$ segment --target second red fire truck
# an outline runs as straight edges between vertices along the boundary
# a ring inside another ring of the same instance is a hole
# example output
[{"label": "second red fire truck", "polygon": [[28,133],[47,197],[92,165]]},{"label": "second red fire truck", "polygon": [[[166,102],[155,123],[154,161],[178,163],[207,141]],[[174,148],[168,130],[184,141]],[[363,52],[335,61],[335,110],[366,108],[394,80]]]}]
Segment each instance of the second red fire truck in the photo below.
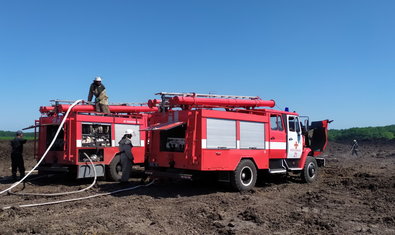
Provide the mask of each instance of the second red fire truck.
[{"label": "second red fire truck", "polygon": [[152,114],[149,119],[149,126],[143,131],[147,131],[148,145],[146,149],[150,169],[145,170],[150,174],[158,175],[176,172],[183,177],[192,177],[200,173],[216,173],[227,178],[235,189],[241,191],[248,190],[255,186],[259,172],[278,173],[294,172],[299,173],[302,180],[309,183],[316,179],[318,166],[324,164],[324,160],[317,157],[326,149],[328,120],[309,123],[308,119],[294,112],[265,109],[259,107],[274,107],[276,103],[272,100],[262,100],[258,97],[209,95],[190,93],[158,93],[162,99],[149,101],[149,107],[158,107],[159,111]]},{"label": "second red fire truck", "polygon": [[[126,105],[109,105],[110,114],[96,113],[93,105],[84,104],[73,107],[52,147],[39,167],[39,171],[46,172],[60,171],[69,172],[74,178],[81,178],[94,177],[93,168],[86,156],[87,155],[93,160],[96,170],[98,176],[105,176],[113,180],[119,180],[121,176],[121,169],[120,160],[118,154],[118,143],[123,136],[126,129],[132,129],[135,133],[132,139],[134,160],[134,164],[143,164],[145,152],[145,133],[139,130],[146,128],[150,113],[157,111],[157,108],[150,108],[146,106]],[[38,138],[37,145],[35,152],[37,160],[40,159],[52,141],[67,111],[70,107],[69,102],[55,101],[54,106],[44,106],[40,107],[41,117],[36,122],[36,134]]]}]

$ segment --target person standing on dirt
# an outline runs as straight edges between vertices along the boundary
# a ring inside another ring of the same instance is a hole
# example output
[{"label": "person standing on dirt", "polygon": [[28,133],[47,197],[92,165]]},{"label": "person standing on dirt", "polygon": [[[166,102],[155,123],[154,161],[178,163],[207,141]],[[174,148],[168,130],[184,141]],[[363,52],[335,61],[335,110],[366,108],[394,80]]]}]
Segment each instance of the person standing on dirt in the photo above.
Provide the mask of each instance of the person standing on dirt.
[{"label": "person standing on dirt", "polygon": [[106,113],[110,113],[108,105],[108,97],[106,94],[106,89],[104,85],[102,84],[102,80],[100,77],[96,77],[91,85],[89,90],[88,101],[91,102],[94,94],[95,98],[95,106],[96,112]]},{"label": "person standing on dirt", "polygon": [[133,147],[131,138],[132,138],[134,132],[130,129],[127,129],[123,137],[120,141],[119,144],[120,156],[120,160],[122,168],[122,171],[121,184],[127,184],[129,181],[130,173],[132,166],[134,158],[132,153],[132,149]]},{"label": "person standing on dirt", "polygon": [[352,150],[351,148],[352,155],[356,154],[354,155],[358,156],[358,148],[359,146],[357,140],[354,140],[353,143]]},{"label": "person standing on dirt", "polygon": [[23,146],[27,141],[27,140],[23,138],[23,132],[19,130],[16,133],[16,137],[10,142],[12,149],[11,154],[12,176],[14,180],[17,180],[17,170],[19,170],[20,176],[22,179],[25,175],[25,170],[23,156]]}]

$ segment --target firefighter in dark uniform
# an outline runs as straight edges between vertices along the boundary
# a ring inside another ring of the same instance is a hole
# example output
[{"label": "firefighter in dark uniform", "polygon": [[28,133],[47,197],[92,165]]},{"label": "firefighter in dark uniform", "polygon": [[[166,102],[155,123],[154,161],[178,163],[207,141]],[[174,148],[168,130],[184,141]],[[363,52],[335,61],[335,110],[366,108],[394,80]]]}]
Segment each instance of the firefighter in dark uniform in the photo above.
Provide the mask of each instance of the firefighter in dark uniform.
[{"label": "firefighter in dark uniform", "polygon": [[12,171],[12,176],[14,180],[17,180],[17,170],[19,170],[20,176],[22,179],[25,175],[25,170],[23,156],[23,146],[27,141],[27,140],[23,138],[23,132],[19,130],[19,131],[16,132],[16,137],[10,142],[12,149],[11,153]]},{"label": "firefighter in dark uniform", "polygon": [[131,138],[132,138],[134,132],[130,129],[127,129],[123,137],[120,141],[119,144],[120,156],[120,160],[122,168],[122,171],[121,184],[127,184],[130,176],[130,173],[132,166],[134,158],[132,153],[132,149],[133,147]]},{"label": "firefighter in dark uniform", "polygon": [[95,98],[95,106],[96,112],[106,113],[110,113],[108,105],[108,97],[106,94],[106,89],[104,85],[102,84],[102,80],[100,77],[96,77],[92,84],[91,85],[89,90],[88,101],[91,102],[94,94]]},{"label": "firefighter in dark uniform", "polygon": [[358,148],[359,146],[357,140],[354,140],[353,143],[352,150],[351,148],[352,155],[356,154],[354,155],[358,156]]}]

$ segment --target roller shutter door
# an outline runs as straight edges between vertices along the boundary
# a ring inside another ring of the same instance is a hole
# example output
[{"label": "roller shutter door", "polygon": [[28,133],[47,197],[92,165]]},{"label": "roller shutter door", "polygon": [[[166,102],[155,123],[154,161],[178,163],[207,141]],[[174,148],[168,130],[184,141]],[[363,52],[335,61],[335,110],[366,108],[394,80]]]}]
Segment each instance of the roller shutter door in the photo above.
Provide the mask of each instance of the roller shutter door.
[{"label": "roller shutter door", "polygon": [[207,118],[207,148],[216,148],[214,149],[223,148],[236,148],[236,121],[234,120],[216,119],[211,118]]},{"label": "roller shutter door", "polygon": [[252,122],[240,121],[240,148],[247,149],[264,149],[265,147],[265,134],[264,123]]}]

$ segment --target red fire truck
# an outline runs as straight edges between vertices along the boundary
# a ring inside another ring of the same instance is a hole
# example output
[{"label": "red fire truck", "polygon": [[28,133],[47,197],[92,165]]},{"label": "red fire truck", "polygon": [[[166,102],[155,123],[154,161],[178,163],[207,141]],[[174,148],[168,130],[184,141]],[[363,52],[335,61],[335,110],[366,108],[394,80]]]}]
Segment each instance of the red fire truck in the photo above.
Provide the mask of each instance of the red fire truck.
[{"label": "red fire truck", "polygon": [[236,190],[242,191],[251,189],[256,183],[258,172],[279,173],[293,172],[300,173],[302,180],[309,183],[316,179],[318,166],[324,165],[324,159],[316,158],[325,150],[327,143],[327,132],[328,120],[309,123],[308,117],[302,117],[294,112],[265,109],[259,107],[274,107],[276,103],[272,100],[262,100],[258,97],[239,96],[210,95],[190,93],[159,93],[163,100],[150,100],[148,104],[152,107],[159,106],[159,112],[153,113],[149,120],[149,126],[144,130],[148,132],[148,145],[146,150],[150,167],[147,173],[160,176],[169,172],[175,172],[183,178],[192,177],[199,173],[216,172],[221,178],[225,175],[228,180]]},{"label": "red fire truck", "polygon": [[[150,108],[146,106],[120,105],[109,105],[110,114],[96,113],[93,105],[84,104],[74,106],[66,120],[54,144],[38,169],[42,172],[55,171],[65,171],[70,173],[77,178],[94,177],[93,168],[89,161],[85,155],[86,154],[93,160],[96,170],[98,176],[106,176],[113,180],[119,180],[121,175],[121,170],[120,159],[118,155],[118,142],[123,136],[126,129],[132,129],[135,134],[132,138],[134,161],[135,164],[144,164],[145,144],[146,133],[139,130],[146,128],[149,114],[157,110],[157,108]],[[38,161],[52,141],[58,128],[70,106],[67,101],[64,102],[56,100],[54,106],[44,106],[40,107],[41,117],[36,122],[35,127],[36,136],[38,137],[37,146],[35,152]]]}]

